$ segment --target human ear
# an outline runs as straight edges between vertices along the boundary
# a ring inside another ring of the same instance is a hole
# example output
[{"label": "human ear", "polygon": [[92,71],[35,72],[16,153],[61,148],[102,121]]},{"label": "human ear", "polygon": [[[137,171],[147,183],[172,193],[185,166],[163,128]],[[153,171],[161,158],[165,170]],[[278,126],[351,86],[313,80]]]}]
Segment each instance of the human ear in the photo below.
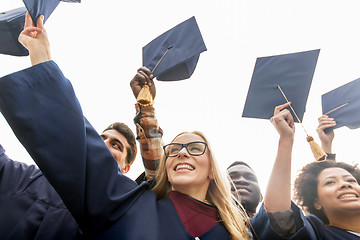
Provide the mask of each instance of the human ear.
[{"label": "human ear", "polygon": [[208,177],[209,177],[210,180],[213,180],[214,178],[213,170],[211,169]]},{"label": "human ear", "polygon": [[123,169],[121,169],[121,170],[123,174],[126,174],[130,169],[130,165],[128,164],[127,163]]},{"label": "human ear", "polygon": [[317,198],[314,203],[314,205],[315,209],[320,210],[322,209],[322,207]]}]

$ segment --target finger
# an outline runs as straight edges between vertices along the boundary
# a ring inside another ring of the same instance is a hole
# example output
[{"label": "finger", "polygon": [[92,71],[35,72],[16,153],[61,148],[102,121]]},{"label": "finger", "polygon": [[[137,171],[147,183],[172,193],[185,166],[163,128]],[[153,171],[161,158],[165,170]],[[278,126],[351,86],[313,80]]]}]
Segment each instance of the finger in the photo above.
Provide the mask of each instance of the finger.
[{"label": "finger", "polygon": [[36,37],[36,35],[34,36],[34,32],[35,33],[37,34],[42,32],[42,30],[36,27],[27,27],[27,28],[23,30],[21,34],[23,34],[27,36],[33,37]]},{"label": "finger", "polygon": [[140,70],[146,73],[146,74],[150,76],[152,73],[147,67],[144,66],[140,68],[139,69],[138,71],[140,71]]},{"label": "finger", "polygon": [[332,120],[335,118],[330,118],[330,117],[326,115],[322,115],[322,116],[318,118],[319,123],[321,121],[328,120]]},{"label": "finger", "polygon": [[288,124],[291,128],[294,128],[295,124],[293,118],[291,119],[286,119]]},{"label": "finger", "polygon": [[328,122],[321,125],[316,129],[321,131],[325,130],[327,128],[334,127],[336,126],[336,122],[334,121],[330,122]]},{"label": "finger", "polygon": [[138,69],[139,73],[140,71],[142,72],[148,77],[146,78],[150,80],[148,81],[146,82],[150,85],[151,85],[151,81],[149,81],[154,78],[153,74],[149,69],[145,67],[142,67]]},{"label": "finger", "polygon": [[287,102],[287,103],[280,105],[276,106],[274,110],[274,115],[278,114],[280,111],[289,106],[290,106],[291,102]]},{"label": "finger", "polygon": [[149,86],[153,86],[154,84],[153,78],[150,77],[149,84]]},{"label": "finger", "polygon": [[37,20],[37,27],[43,30],[45,30],[43,20],[44,22],[44,15],[40,15]]},{"label": "finger", "polygon": [[36,25],[34,25],[31,17],[28,11],[26,14],[25,20],[24,29],[28,27],[33,27]]},{"label": "finger", "polygon": [[320,117],[318,120],[319,123],[318,128],[323,128],[324,125],[335,125],[336,123],[334,119],[335,118],[324,117]]},{"label": "finger", "polygon": [[141,75],[144,80],[144,84],[149,84],[151,80],[148,74],[141,70],[137,73],[141,74]]},{"label": "finger", "polygon": [[322,125],[326,124],[330,124],[335,123],[335,120],[333,119],[323,119],[319,121],[319,126]]},{"label": "finger", "polygon": [[285,109],[287,110],[282,111],[284,112],[284,116],[288,125],[292,128],[293,128],[295,124],[294,125],[294,120],[292,115],[289,110]]},{"label": "finger", "polygon": [[138,83],[138,84],[142,86],[146,84],[146,75],[144,73],[140,72],[138,72],[135,77],[135,78]]}]

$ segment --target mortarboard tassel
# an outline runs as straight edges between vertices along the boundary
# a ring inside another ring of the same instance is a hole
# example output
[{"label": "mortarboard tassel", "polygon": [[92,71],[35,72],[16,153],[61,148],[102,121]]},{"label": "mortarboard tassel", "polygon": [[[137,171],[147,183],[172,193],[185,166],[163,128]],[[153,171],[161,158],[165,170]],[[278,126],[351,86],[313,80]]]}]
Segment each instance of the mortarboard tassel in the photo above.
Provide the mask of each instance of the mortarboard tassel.
[{"label": "mortarboard tassel", "polygon": [[[153,97],[149,89],[148,85],[144,85],[140,91],[137,97],[137,102],[142,105],[145,106],[152,105],[153,103]],[[153,70],[151,72],[153,73],[157,67],[169,50],[170,49],[169,47],[157,63]]]},{"label": "mortarboard tassel", "polygon": [[306,138],[310,145],[310,147],[316,160],[319,161],[325,161],[327,156],[327,155],[319,145],[314,141],[313,137],[312,137],[308,135],[307,138]]},{"label": "mortarboard tassel", "polygon": [[[290,107],[298,121],[304,130],[307,136],[306,139],[309,143],[313,154],[317,162],[318,161],[325,161],[327,156],[327,155],[319,145],[314,141],[313,137],[308,135],[302,123],[295,112],[291,104],[289,104]],[[287,102],[288,104],[289,102],[286,96],[279,85],[277,85],[278,88],[281,92]]]},{"label": "mortarboard tassel", "polygon": [[143,106],[148,106],[153,104],[153,97],[149,89],[149,87],[148,85],[144,85],[140,91],[137,97],[137,102]]}]

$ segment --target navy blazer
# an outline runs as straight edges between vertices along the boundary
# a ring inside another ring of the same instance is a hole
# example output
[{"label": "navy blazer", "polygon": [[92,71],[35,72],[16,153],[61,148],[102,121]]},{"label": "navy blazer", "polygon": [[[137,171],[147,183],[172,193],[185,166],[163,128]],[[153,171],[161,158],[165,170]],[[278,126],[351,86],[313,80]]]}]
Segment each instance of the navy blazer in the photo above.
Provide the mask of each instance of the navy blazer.
[{"label": "navy blazer", "polygon": [[0,239],[19,239],[23,240],[44,239],[59,239],[70,240],[80,237],[77,223],[65,206],[60,197],[49,183],[42,173],[37,167],[14,161],[9,158],[5,153],[4,149],[0,144]]},{"label": "navy blazer", "polygon": [[[185,229],[168,197],[159,201],[146,182],[138,185],[132,180],[122,174],[109,150],[99,135],[85,118],[70,82],[65,78],[55,62],[49,61],[9,75],[0,79],[0,109],[6,119],[16,135],[59,194],[88,238],[110,239],[153,240],[176,240],[195,239]],[[219,223],[198,238],[202,240],[223,240],[230,239],[227,230]]]}]

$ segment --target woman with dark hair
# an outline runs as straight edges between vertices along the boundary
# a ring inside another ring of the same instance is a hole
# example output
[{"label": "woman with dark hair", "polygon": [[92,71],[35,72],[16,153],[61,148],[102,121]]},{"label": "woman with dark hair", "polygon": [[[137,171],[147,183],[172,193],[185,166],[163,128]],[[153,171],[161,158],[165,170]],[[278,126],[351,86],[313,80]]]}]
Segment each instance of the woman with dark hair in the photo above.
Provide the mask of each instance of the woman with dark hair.
[{"label": "woman with dark hair", "polygon": [[[314,162],[307,165],[301,170],[299,175],[295,181],[294,188],[294,199],[307,213],[312,214],[316,216],[324,222],[324,224],[329,224],[329,219],[323,209],[319,204],[319,199],[321,195],[319,197],[318,191],[322,191],[323,187],[319,181],[324,171],[336,170],[336,172],[342,171],[344,170],[349,173],[348,177],[347,182],[349,182],[349,189],[353,182],[357,188],[356,183],[360,183],[360,169],[356,166],[351,165],[341,162],[325,161],[323,162]],[[326,187],[337,183],[333,180],[333,176],[324,183]],[[356,195],[351,190],[349,194]],[[343,188],[347,188],[344,185]],[[348,197],[354,197],[349,195]],[[342,197],[344,199],[346,198]]]},{"label": "woman with dark hair", "polygon": [[295,130],[294,123],[291,113],[286,109],[289,103],[276,107],[271,121],[278,132],[280,136],[277,156],[272,171],[264,199],[264,203],[259,212],[251,221],[254,229],[260,239],[360,239],[360,171],[357,167],[344,163],[337,163],[333,161],[315,162],[309,164],[304,167],[295,182],[295,198],[298,202],[310,215],[304,216],[298,206],[291,202],[291,156]]}]

